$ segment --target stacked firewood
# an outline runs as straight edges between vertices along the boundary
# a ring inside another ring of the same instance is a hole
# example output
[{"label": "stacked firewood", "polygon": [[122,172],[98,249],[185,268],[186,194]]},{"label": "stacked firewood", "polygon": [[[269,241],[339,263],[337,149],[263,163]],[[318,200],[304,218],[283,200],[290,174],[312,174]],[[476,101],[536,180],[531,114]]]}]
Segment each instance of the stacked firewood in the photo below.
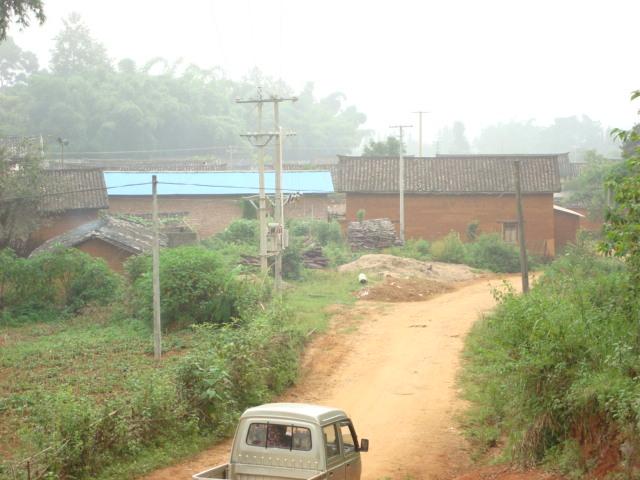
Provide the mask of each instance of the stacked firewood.
[{"label": "stacked firewood", "polygon": [[360,222],[350,222],[347,229],[347,236],[349,244],[352,249],[366,249],[371,250],[390,247],[397,243],[396,231],[392,222],[387,218],[366,220]]},{"label": "stacked firewood", "polygon": [[325,268],[329,266],[329,260],[324,255],[321,246],[313,246],[305,250],[302,254],[302,259],[303,263],[306,268],[315,269],[320,269]]},{"label": "stacked firewood", "polygon": [[[321,246],[312,245],[312,246],[303,251],[301,257],[304,267],[312,269],[321,269],[329,266],[329,262],[328,258],[324,256]],[[258,256],[242,255],[241,257],[240,264],[248,266],[259,267],[260,265],[260,261]]]}]

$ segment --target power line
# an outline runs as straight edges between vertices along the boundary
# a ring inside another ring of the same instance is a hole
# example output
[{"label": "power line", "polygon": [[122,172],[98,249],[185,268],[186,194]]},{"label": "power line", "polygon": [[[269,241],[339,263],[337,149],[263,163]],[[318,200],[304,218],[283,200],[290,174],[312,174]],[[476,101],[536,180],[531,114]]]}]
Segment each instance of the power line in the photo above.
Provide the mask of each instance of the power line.
[{"label": "power line", "polygon": [[72,190],[67,191],[63,192],[57,192],[43,193],[35,195],[24,196],[20,197],[12,197],[4,199],[0,198],[0,203],[9,203],[22,200],[39,199],[58,196],[69,195],[79,193],[85,193],[99,191],[103,191],[112,189],[136,186],[150,185],[152,182],[145,182],[143,183],[127,184],[123,185],[104,187],[99,187],[86,189]]}]

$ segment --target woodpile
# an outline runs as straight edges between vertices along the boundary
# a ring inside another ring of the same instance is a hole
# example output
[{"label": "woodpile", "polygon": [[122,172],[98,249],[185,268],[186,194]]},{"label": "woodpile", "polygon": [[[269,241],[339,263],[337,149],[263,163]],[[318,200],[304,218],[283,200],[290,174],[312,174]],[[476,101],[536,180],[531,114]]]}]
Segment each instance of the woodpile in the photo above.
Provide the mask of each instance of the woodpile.
[{"label": "woodpile", "polygon": [[[312,269],[318,269],[327,268],[329,265],[329,260],[324,255],[321,246],[313,245],[302,252],[301,257],[304,267]],[[258,256],[242,255],[241,257],[240,264],[249,266],[260,267],[260,260]],[[272,261],[270,258],[270,264]]]},{"label": "woodpile", "polygon": [[325,268],[329,266],[329,261],[324,255],[321,246],[313,246],[302,253],[302,259],[303,263],[306,268],[315,269],[320,269]]},{"label": "woodpile", "polygon": [[379,219],[365,220],[361,222],[350,222],[347,229],[347,236],[348,242],[352,249],[359,249],[372,250],[394,246],[398,242],[394,225],[388,218]]}]

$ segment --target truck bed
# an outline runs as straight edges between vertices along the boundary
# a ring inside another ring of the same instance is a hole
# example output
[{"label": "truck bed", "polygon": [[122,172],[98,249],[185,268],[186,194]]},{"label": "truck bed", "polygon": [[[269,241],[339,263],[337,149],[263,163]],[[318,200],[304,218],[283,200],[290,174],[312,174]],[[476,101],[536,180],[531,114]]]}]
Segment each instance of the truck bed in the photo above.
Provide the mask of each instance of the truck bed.
[{"label": "truck bed", "polygon": [[[288,476],[266,476],[262,474],[258,474],[254,475],[246,473],[239,474],[232,477],[229,476],[230,471],[229,464],[222,464],[210,469],[198,473],[192,476],[192,480],[286,480],[299,479],[302,477],[296,475]],[[323,480],[327,478],[327,474],[323,472],[309,477],[304,478],[303,480]],[[294,473],[295,471],[290,472]]]}]

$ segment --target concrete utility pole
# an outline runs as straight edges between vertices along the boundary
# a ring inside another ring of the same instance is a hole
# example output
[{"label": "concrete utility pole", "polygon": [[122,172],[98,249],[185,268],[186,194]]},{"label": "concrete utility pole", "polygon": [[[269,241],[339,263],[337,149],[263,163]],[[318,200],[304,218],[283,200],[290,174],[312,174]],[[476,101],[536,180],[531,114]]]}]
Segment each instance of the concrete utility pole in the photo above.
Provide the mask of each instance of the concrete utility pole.
[{"label": "concrete utility pole", "polygon": [[161,346],[161,321],[160,298],[159,258],[159,227],[158,212],[157,189],[157,175],[152,175],[152,209],[153,231],[152,256],[153,310],[153,327],[154,349],[154,358],[156,361],[160,360],[162,351]]},{"label": "concrete utility pole", "polygon": [[522,281],[522,291],[526,294],[529,290],[528,267],[528,262],[526,248],[524,223],[521,188],[521,162],[517,159],[514,163],[514,178],[516,194],[518,222],[518,235],[520,251],[520,261]]},{"label": "concrete utility pole", "polygon": [[417,113],[419,116],[419,140],[418,157],[422,157],[423,155],[423,143],[422,132],[423,134],[422,125],[422,114],[425,113],[431,113],[427,111],[417,111],[412,113]]},{"label": "concrete utility pole", "polygon": [[268,98],[263,98],[261,88],[258,88],[258,94],[256,98],[244,100],[236,99],[236,103],[247,104],[256,104],[258,112],[258,132],[240,135],[249,139],[253,145],[259,147],[259,209],[260,237],[260,254],[261,272],[266,275],[268,271],[267,232],[267,216],[266,197],[264,175],[264,147],[270,142],[272,138],[278,135],[278,132],[262,132],[262,112],[263,104],[268,103],[273,103],[277,112],[277,106],[280,102],[287,101],[297,101],[297,97],[293,97],[287,98],[272,96]]},{"label": "concrete utility pole", "polygon": [[[276,149],[277,155],[275,159],[275,221],[279,226],[280,241],[278,242],[274,268],[275,286],[275,291],[281,291],[282,287],[282,256],[283,248],[282,244],[284,240],[284,214],[283,209],[282,186],[283,134],[282,127],[278,127],[278,140]],[[274,104],[276,115],[276,122],[278,121],[277,116],[277,104]]]},{"label": "concrete utility pole", "polygon": [[400,226],[399,230],[401,242],[404,244],[405,240],[405,223],[404,200],[405,178],[404,164],[403,145],[403,132],[404,128],[411,128],[413,125],[396,125],[389,128],[399,128],[399,143],[400,141],[399,150],[399,200],[400,204],[399,208],[400,220]]}]

